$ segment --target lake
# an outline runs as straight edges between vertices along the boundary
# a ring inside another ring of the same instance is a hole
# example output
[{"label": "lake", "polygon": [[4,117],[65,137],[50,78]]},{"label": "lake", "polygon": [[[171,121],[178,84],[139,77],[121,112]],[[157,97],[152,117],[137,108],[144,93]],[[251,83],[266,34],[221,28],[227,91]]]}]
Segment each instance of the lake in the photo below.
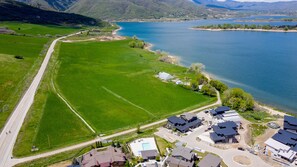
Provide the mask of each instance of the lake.
[{"label": "lake", "polygon": [[[201,25],[232,23],[237,23],[238,19],[229,19],[225,20],[203,20],[184,22],[121,22],[117,24],[123,28],[117,34],[127,36],[136,36],[141,39],[153,44],[153,50],[161,50],[177,56],[181,58],[181,64],[185,66],[189,66],[193,63],[200,62],[206,66],[206,71],[218,79],[226,83],[231,87],[238,87],[242,88],[253,95],[255,99],[261,102],[281,109],[288,112],[297,112],[297,33],[256,32],[240,31],[222,31],[218,32],[202,31],[197,31],[189,29],[194,26]],[[265,22],[258,23],[257,22],[239,22],[242,24],[263,24],[280,25],[297,24],[296,22],[273,22],[269,23]]]}]

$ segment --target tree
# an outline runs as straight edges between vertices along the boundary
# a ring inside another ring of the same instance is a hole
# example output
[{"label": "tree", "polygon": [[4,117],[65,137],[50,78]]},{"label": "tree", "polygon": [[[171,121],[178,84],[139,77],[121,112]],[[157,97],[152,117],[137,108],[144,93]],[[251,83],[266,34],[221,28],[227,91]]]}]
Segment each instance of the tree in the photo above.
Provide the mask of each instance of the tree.
[{"label": "tree", "polygon": [[207,84],[203,86],[200,91],[202,93],[209,96],[214,97],[216,96],[216,89],[209,84]]},{"label": "tree", "polygon": [[204,71],[205,67],[206,66],[201,63],[195,63],[193,64],[189,67],[188,72],[190,72],[198,74]]},{"label": "tree", "polygon": [[222,100],[223,105],[231,107],[231,108],[236,110],[241,111],[253,110],[254,106],[254,101],[253,96],[243,91],[242,89],[238,88],[234,88],[228,90],[223,93]]},{"label": "tree", "polygon": [[137,133],[140,134],[141,132],[140,125],[137,125]]},{"label": "tree", "polygon": [[217,89],[220,93],[222,93],[228,89],[228,86],[221,82],[222,81],[216,80],[212,80],[208,83],[210,83],[210,85]]}]

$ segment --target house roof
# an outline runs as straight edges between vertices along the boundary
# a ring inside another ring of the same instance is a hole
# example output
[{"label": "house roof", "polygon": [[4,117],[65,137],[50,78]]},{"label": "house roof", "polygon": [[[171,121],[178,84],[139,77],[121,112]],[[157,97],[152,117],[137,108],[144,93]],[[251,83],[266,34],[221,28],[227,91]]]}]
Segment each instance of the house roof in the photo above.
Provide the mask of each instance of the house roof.
[{"label": "house roof", "polygon": [[282,150],[280,149],[285,150],[287,151],[290,150],[290,147],[280,142],[273,139],[274,138],[269,138],[269,139],[265,141],[265,144],[277,150]]},{"label": "house roof", "polygon": [[186,131],[190,128],[196,125],[201,123],[201,120],[197,118],[197,119],[191,122],[187,122],[183,125],[179,126],[175,126],[176,129],[182,132]]},{"label": "house roof", "polygon": [[173,76],[165,72],[159,72],[158,77],[163,80],[169,80],[173,78]]},{"label": "house roof", "polygon": [[232,128],[231,127],[221,128],[218,126],[213,126],[213,130],[216,134],[224,136],[233,136],[237,134],[236,130],[235,130]]},{"label": "house roof", "polygon": [[216,113],[221,113],[227,111],[231,110],[230,109],[229,107],[225,106],[221,106],[215,109]]},{"label": "house roof", "polygon": [[198,117],[193,113],[186,113],[181,115],[184,119],[189,120],[193,119],[194,117]]},{"label": "house roof", "polygon": [[214,141],[216,142],[219,141],[225,140],[225,137],[217,135],[217,134],[213,132],[211,133],[210,134],[210,138]]},{"label": "house roof", "polygon": [[173,157],[178,156],[180,156],[188,160],[191,160],[193,158],[194,154],[192,151],[192,149],[185,147],[177,147],[173,149],[172,154]]},{"label": "house roof", "polygon": [[194,163],[194,161],[190,162],[184,161],[180,159],[175,158],[171,156],[169,158],[168,156],[167,162],[168,162],[170,167],[193,167]]},{"label": "house roof", "polygon": [[293,133],[280,129],[274,136],[272,136],[273,139],[278,141],[284,144],[292,146],[296,146],[297,142],[297,134]]},{"label": "house roof", "polygon": [[217,167],[219,166],[221,162],[221,158],[217,156],[211,154],[207,154],[198,164],[199,167]]},{"label": "house roof", "polygon": [[284,121],[289,123],[290,125],[297,126],[297,118],[291,116],[285,115],[284,117]]},{"label": "house roof", "polygon": [[236,123],[232,121],[225,121],[227,122],[218,123],[218,126],[221,128],[233,128],[233,129],[238,127]]},{"label": "house roof", "polygon": [[168,121],[174,124],[185,124],[186,122],[186,121],[182,119],[175,116],[172,116],[168,118]]},{"label": "house roof", "polygon": [[158,151],[156,150],[144,150],[146,151],[141,151],[141,155],[143,159],[148,159],[150,157],[156,157],[158,155]]}]

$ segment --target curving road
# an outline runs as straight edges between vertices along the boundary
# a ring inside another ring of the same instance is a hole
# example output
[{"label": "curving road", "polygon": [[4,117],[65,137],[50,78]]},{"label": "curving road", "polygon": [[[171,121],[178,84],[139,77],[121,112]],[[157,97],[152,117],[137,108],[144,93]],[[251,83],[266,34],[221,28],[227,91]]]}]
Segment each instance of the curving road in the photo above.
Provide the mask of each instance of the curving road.
[{"label": "curving road", "polygon": [[41,81],[47,66],[52,54],[53,54],[55,46],[57,42],[58,41],[67,37],[75,35],[81,33],[79,32],[77,33],[55,39],[51,44],[48,50],[39,70],[37,74],[34,78],[29,88],[28,88],[16,107],[7,122],[0,135],[0,167],[8,167],[13,165],[10,163],[12,159],[12,153],[15,142],[17,138],[18,133],[23,123],[27,113],[33,103],[35,94]]}]

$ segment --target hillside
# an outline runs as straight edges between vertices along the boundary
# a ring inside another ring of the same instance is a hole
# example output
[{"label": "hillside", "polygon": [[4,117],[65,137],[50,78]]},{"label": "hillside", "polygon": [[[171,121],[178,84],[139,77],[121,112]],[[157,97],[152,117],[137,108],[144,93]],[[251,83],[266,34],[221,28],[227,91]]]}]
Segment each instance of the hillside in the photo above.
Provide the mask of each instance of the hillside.
[{"label": "hillside", "polygon": [[86,25],[90,26],[99,25],[103,23],[99,20],[76,14],[63,13],[59,12],[51,11],[44,10],[30,6],[20,2],[5,0],[0,0],[0,21],[19,21],[38,24],[43,24],[64,25]]},{"label": "hillside", "polygon": [[63,11],[67,9],[79,0],[17,0],[17,1],[26,3],[32,5],[32,6],[44,9],[52,10]]}]

